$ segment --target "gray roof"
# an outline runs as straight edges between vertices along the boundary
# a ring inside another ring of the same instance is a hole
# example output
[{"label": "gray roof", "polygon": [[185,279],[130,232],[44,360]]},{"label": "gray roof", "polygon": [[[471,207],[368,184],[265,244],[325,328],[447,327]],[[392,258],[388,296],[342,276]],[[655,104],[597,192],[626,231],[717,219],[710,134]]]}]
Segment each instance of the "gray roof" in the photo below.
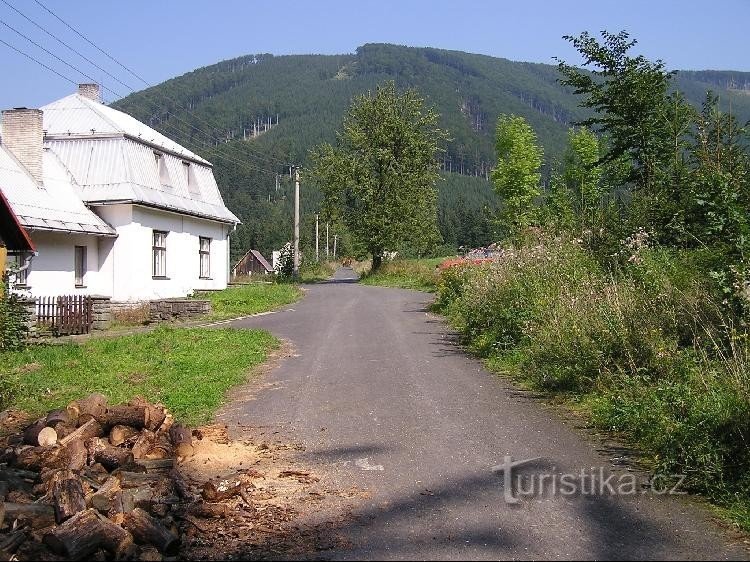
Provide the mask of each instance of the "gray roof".
[{"label": "gray roof", "polygon": [[44,230],[103,235],[116,235],[115,230],[83,204],[77,193],[72,179],[54,155],[46,150],[43,156],[43,186],[39,186],[25,169],[7,149],[0,145],[0,188],[23,226],[30,230]]},{"label": "gray roof", "polygon": [[[214,177],[210,163],[130,116],[80,95],[74,94],[42,107],[47,147],[57,155],[76,181],[81,199],[92,206],[124,202],[144,205],[232,224],[240,223],[239,219],[225,206]],[[161,175],[155,159],[155,151],[162,155],[165,172]],[[188,173],[185,164],[191,167]]]}]

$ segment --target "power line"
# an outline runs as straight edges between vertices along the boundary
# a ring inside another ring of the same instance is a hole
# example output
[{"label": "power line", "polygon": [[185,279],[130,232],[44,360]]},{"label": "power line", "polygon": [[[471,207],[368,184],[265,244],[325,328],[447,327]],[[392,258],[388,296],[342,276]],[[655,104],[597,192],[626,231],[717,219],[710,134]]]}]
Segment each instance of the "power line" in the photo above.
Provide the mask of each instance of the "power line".
[{"label": "power line", "polygon": [[[97,80],[57,55],[5,22],[0,19],[0,23],[74,71],[80,74],[93,82]],[[240,161],[220,152],[216,152],[216,156],[228,162],[247,169],[263,173],[275,174],[275,172],[255,166],[245,161]],[[25,52],[2,40],[3,44],[33,61],[53,73],[69,82],[76,84],[77,82],[64,75]],[[167,110],[167,116],[171,115],[175,120],[200,133],[213,142],[218,140],[192,124],[183,120]],[[74,49],[52,34],[48,32],[19,11],[15,10],[20,14],[84,59],[89,60]],[[215,146],[199,139],[192,139],[193,143],[202,142],[205,147],[214,150]],[[160,105],[147,98],[148,94],[145,93],[146,101],[154,107],[161,109]],[[124,97],[119,93],[105,86],[101,87],[118,97]],[[179,132],[173,122],[168,121],[164,124],[171,126],[175,132]],[[0,0],[7,5],[10,5],[4,0]]]},{"label": "power line", "polygon": [[28,58],[44,68],[71,83],[77,86],[77,82],[61,74],[52,68],[48,66],[31,55],[20,49],[19,49],[3,40],[4,39],[0,39],[0,43],[1,43],[20,54]]},{"label": "power line", "polygon": [[[122,63],[92,41],[76,28],[64,20],[39,0],[34,0],[36,4],[46,11],[69,29],[112,61],[125,70],[148,87],[153,87],[153,85],[127,66]],[[191,112],[172,98],[163,94],[163,97],[171,101],[179,108],[207,125],[216,131],[223,133],[222,129]],[[257,158],[265,160],[270,163],[280,165],[288,164],[276,158],[256,153],[252,150],[247,150]]]},{"label": "power line", "polygon": [[[32,55],[18,48],[2,39],[0,39],[0,43],[4,45],[29,59],[61,78],[77,86],[78,82],[52,68],[39,60]],[[236,160],[217,151],[216,156],[225,160],[238,166],[244,167],[248,170],[257,171],[263,173],[275,174],[273,170],[268,170],[257,167],[247,162]],[[62,62],[77,72],[95,82],[95,80],[54,54],[19,32],[17,33],[61,62]],[[188,126],[192,126],[191,124],[181,120],[176,116],[172,116],[177,120]],[[207,147],[213,149],[214,147],[204,141],[200,141]],[[0,20],[0,22],[16,32],[15,29]],[[109,92],[119,95],[115,92],[106,88]]]},{"label": "power line", "polygon": [[51,37],[90,64],[123,86],[129,91],[134,91],[134,88],[123,82],[114,75],[78,51],[73,47],[45,28],[11,4],[6,0],[0,0],[4,4],[13,10],[26,20],[46,34]]}]

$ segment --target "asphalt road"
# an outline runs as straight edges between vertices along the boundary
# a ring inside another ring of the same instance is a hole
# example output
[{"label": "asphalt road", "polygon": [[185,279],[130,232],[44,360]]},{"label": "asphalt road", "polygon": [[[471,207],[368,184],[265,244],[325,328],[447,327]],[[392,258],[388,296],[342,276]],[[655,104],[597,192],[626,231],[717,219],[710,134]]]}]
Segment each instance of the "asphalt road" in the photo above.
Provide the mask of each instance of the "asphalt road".
[{"label": "asphalt road", "polygon": [[[305,445],[300,459],[343,488],[357,486],[368,490],[368,497],[358,500],[354,518],[343,530],[352,547],[322,553],[334,559],[748,559],[748,551],[711,520],[708,509],[684,496],[653,493],[639,485],[644,476],[623,466],[621,450],[603,447],[571,422],[535,398],[486,371],[479,362],[463,353],[442,321],[426,310],[431,297],[420,292],[356,285],[352,270],[339,270],[335,282],[310,286],[304,299],[281,312],[234,322],[233,327],[262,327],[291,342],[295,352],[267,375],[266,383],[253,400],[233,405],[226,421],[270,427]],[[512,471],[510,489],[503,474],[492,470],[509,456],[516,460],[538,459]]]}]

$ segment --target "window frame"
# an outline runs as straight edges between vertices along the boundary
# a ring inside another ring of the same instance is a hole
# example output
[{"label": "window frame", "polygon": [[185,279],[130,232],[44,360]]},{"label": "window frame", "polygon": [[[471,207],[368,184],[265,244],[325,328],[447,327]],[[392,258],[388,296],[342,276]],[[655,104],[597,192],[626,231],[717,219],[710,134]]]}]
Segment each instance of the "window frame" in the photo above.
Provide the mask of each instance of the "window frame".
[{"label": "window frame", "polygon": [[[211,252],[212,238],[208,237],[201,237],[199,239],[199,279],[204,279],[208,280],[212,279],[211,274]],[[207,262],[206,273],[204,276],[204,258]],[[203,250],[203,243],[207,241],[207,249]]]},{"label": "window frame", "polygon": [[[152,232],[152,279],[168,279],[167,272],[167,240],[169,232],[154,229]],[[161,271],[157,271],[157,255],[161,255]],[[157,245],[157,236],[163,236],[163,245]]]},{"label": "window frame", "polygon": [[172,179],[170,175],[166,160],[166,155],[162,152],[156,151],[156,149],[153,153],[155,158],[157,169],[157,175],[161,186],[172,187]]},{"label": "window frame", "polygon": [[[28,280],[28,276],[31,266],[30,260],[26,268],[15,272],[14,275],[13,288],[24,289],[29,289]],[[26,255],[22,254],[11,255],[12,259],[11,263],[15,268],[19,268],[23,267],[26,261]]]},{"label": "window frame", "polygon": [[74,283],[76,288],[86,288],[85,280],[87,269],[87,246],[75,245],[74,248]]}]

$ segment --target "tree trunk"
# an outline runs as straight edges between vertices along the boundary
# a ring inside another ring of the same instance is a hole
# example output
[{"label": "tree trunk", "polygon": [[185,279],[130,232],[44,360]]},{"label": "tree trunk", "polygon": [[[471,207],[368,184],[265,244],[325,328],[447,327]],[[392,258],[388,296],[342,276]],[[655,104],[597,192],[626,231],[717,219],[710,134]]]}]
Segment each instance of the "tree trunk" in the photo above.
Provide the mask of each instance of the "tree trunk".
[{"label": "tree trunk", "polygon": [[377,253],[373,252],[372,260],[372,264],[371,271],[374,272],[378,271],[380,269],[383,260],[382,253]]}]

